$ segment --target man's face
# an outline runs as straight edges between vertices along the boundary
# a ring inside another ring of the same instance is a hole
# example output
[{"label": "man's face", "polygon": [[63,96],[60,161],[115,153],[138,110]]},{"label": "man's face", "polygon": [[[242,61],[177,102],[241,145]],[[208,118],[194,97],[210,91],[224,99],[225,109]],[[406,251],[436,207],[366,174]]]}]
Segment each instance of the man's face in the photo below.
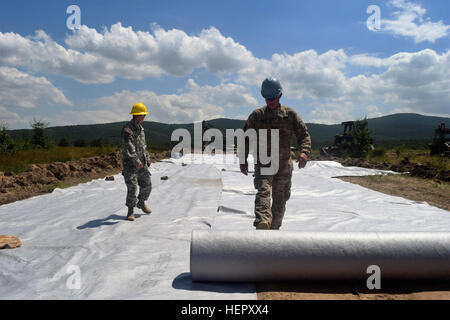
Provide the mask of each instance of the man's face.
[{"label": "man's face", "polygon": [[281,94],[280,96],[274,99],[265,99],[266,103],[269,108],[269,109],[273,110],[277,109],[280,105],[279,100],[280,102]]},{"label": "man's face", "polygon": [[136,115],[134,119],[136,124],[141,124],[143,122],[146,115]]}]

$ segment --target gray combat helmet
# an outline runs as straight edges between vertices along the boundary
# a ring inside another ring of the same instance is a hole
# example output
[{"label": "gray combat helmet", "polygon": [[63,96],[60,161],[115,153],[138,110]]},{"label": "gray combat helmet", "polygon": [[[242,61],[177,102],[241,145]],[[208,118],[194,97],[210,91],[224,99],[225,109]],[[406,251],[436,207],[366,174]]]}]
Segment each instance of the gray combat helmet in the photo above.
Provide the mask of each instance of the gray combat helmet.
[{"label": "gray combat helmet", "polygon": [[261,92],[262,96],[266,99],[274,99],[278,97],[282,92],[282,88],[280,83],[277,79],[273,78],[266,78],[263,82],[261,88]]}]

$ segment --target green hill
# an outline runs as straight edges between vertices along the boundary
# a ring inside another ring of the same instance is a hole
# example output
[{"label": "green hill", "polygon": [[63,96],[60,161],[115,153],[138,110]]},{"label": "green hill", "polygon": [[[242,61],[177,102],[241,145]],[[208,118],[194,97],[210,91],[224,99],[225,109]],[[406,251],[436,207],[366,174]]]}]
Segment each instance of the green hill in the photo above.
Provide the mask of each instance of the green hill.
[{"label": "green hill", "polygon": [[[431,142],[435,130],[440,123],[445,123],[446,127],[450,127],[450,118],[427,116],[406,113],[404,114],[395,114],[372,119],[368,119],[369,127],[373,132],[372,136],[376,145],[382,145],[388,147],[405,144],[410,147],[426,147]],[[114,123],[85,125],[50,127],[45,130],[52,141],[57,142],[64,136],[72,143],[77,140],[83,140],[88,143],[95,139],[102,138],[113,144],[120,144],[120,131],[125,122],[118,122]],[[149,146],[169,146],[172,132],[178,128],[186,128],[193,134],[193,124],[168,124],[150,121],[143,122]],[[312,138],[313,148],[333,144],[334,135],[342,133],[343,127],[339,124],[330,125],[307,123],[308,128]],[[244,127],[245,120],[219,118],[207,121],[210,126],[220,129],[223,133],[227,129],[235,129]],[[16,139],[26,136],[31,137],[32,129],[9,130],[10,135]]]}]

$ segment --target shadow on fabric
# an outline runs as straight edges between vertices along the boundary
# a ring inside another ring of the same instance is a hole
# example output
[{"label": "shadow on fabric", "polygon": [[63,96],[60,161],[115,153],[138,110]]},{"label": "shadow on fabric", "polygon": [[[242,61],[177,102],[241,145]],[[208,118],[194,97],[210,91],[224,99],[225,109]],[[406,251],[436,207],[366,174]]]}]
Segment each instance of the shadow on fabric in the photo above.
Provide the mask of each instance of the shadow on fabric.
[{"label": "shadow on fabric", "polygon": [[173,280],[172,285],[173,289],[196,291],[203,291],[223,293],[255,293],[255,287],[253,283],[237,283],[215,282],[192,282],[191,276],[189,272],[186,272],[179,275]]},{"label": "shadow on fabric", "polygon": [[[120,222],[117,220],[126,220],[126,216],[121,216],[114,214],[102,219],[91,220],[83,225],[77,227],[78,230],[81,230],[89,228],[95,228],[100,227],[104,225],[114,225]],[[142,215],[138,214],[134,214],[135,218],[138,218]]]}]

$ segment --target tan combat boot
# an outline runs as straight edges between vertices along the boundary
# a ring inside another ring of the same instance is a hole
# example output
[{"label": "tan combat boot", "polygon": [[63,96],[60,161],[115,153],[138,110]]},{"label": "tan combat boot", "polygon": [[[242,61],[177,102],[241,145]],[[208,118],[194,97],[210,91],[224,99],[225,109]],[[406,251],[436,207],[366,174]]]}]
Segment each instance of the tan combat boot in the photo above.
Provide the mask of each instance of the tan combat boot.
[{"label": "tan combat boot", "polygon": [[128,209],[127,220],[132,221],[136,220],[135,219],[134,214],[134,208],[130,207]]},{"label": "tan combat boot", "polygon": [[152,212],[150,208],[146,206],[145,202],[141,201],[137,203],[137,208],[141,209],[143,211],[148,214],[150,214]]},{"label": "tan combat boot", "polygon": [[270,226],[268,222],[263,221],[261,222],[256,226],[256,230],[269,230],[270,228]]}]

